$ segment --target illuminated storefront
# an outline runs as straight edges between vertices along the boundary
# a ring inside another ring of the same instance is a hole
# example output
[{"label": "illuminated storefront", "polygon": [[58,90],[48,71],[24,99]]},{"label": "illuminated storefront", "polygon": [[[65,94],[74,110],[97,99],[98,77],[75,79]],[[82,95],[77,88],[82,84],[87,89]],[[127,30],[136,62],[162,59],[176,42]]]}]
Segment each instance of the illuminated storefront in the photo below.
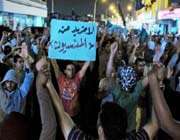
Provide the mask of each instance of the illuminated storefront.
[{"label": "illuminated storefront", "polygon": [[159,10],[163,10],[169,7],[170,0],[154,0],[153,4],[152,1],[153,0],[142,0],[142,2],[144,5],[144,6],[140,11],[139,9],[136,13],[137,15],[148,12],[149,14],[149,12],[155,17],[156,17]]},{"label": "illuminated storefront", "polygon": [[32,1],[28,0],[0,0],[0,25],[4,25],[8,26],[12,29],[15,30],[19,29],[20,30],[28,26],[36,26],[41,27],[46,25],[45,23],[45,19],[47,16],[47,7],[45,2],[35,2],[35,0]]},{"label": "illuminated storefront", "polygon": [[142,0],[142,4],[145,6],[143,8],[137,11],[136,12],[136,24],[137,22],[136,27],[138,24],[138,27],[142,27],[142,25],[146,25],[148,33],[157,32],[158,26],[158,14],[160,10],[163,10],[169,7],[169,0],[154,0],[154,2],[151,1],[153,0]]},{"label": "illuminated storefront", "polygon": [[158,15],[158,19],[160,24],[164,26],[163,27],[165,31],[165,32],[172,33],[180,33],[180,25],[179,27],[180,23],[180,8],[177,8],[173,10],[167,10],[159,11]]}]

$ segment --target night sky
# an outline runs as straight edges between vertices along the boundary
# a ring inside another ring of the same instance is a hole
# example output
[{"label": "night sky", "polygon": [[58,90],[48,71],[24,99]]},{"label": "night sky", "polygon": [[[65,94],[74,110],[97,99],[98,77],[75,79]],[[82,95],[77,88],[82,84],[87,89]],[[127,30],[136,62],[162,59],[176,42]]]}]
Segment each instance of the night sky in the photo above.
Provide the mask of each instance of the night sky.
[{"label": "night sky", "polygon": [[[55,2],[55,11],[58,12],[69,15],[71,14],[72,8],[78,15],[93,14],[94,1],[96,0],[54,0]],[[117,2],[118,0],[106,0],[109,2],[105,4],[103,4],[99,2],[97,4],[97,14],[101,14],[105,13],[108,6],[111,2]],[[127,13],[126,11],[126,7],[127,3],[131,0],[119,0],[121,4],[122,9],[125,14]],[[51,11],[51,0],[48,0],[48,10]]]}]

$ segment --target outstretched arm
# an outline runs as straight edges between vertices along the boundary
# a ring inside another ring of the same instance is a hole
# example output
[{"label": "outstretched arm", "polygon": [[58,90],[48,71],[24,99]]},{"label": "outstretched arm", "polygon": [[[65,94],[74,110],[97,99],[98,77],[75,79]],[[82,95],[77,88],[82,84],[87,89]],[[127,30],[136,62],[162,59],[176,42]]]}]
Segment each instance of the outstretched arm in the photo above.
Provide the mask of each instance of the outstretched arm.
[{"label": "outstretched arm", "polygon": [[59,121],[60,124],[59,124],[62,130],[64,136],[66,140],[68,139],[69,133],[70,133],[72,129],[75,125],[73,121],[70,117],[64,110],[63,106],[62,101],[58,95],[51,81],[48,81],[46,85],[49,91],[50,92],[48,92],[51,98],[57,112]]},{"label": "outstretched arm", "polygon": [[84,76],[90,64],[90,62],[85,62],[80,71],[79,72],[80,79],[82,79]]},{"label": "outstretched arm", "polygon": [[51,79],[50,81],[51,77],[51,76],[48,63],[47,61],[44,61],[42,65],[40,67],[37,63],[36,67],[40,73],[38,73],[42,75],[38,76],[41,78],[41,83],[45,83],[42,85],[45,85],[47,88],[49,92],[47,92],[51,98],[53,104],[57,113],[59,121],[58,121],[63,133],[66,140],[67,140],[70,132],[75,125],[71,118],[70,117],[67,113],[65,113],[61,98],[58,95],[53,85]]},{"label": "outstretched arm", "polygon": [[46,87],[45,88],[43,84],[46,80],[46,77],[44,80],[44,76],[39,71],[37,78],[36,77],[36,82],[37,96],[40,108],[40,112],[41,118],[42,128],[39,140],[55,140],[56,138],[56,126],[57,126],[55,113],[52,105],[51,100],[48,94],[48,91]]},{"label": "outstretched arm", "polygon": [[104,29],[100,40],[98,46],[98,48],[102,48],[102,45],[105,39],[106,33],[106,29]]},{"label": "outstretched arm", "polygon": [[0,41],[0,52],[2,52],[2,46],[4,42],[7,37],[7,33],[5,32],[3,32],[2,35],[2,37]]},{"label": "outstretched arm", "polygon": [[134,42],[134,46],[133,51],[130,56],[129,60],[129,64],[132,65],[134,63],[134,59],[136,52],[137,48],[139,47],[139,43],[138,42]]},{"label": "outstretched arm", "polygon": [[159,128],[157,120],[157,117],[154,111],[154,107],[152,107],[151,120],[143,127],[144,129],[147,133],[150,139],[151,140],[153,140],[156,135],[157,132]]},{"label": "outstretched arm", "polygon": [[28,70],[26,71],[24,80],[20,87],[21,95],[23,98],[27,96],[29,92],[34,79],[34,74],[30,69],[26,69]]},{"label": "outstretched arm", "polygon": [[115,42],[111,45],[111,51],[107,65],[106,72],[106,77],[110,77],[113,69],[113,64],[114,58],[118,48],[118,44],[119,43]]},{"label": "outstretched arm", "polygon": [[58,80],[60,75],[63,73],[61,72],[56,60],[51,60],[51,63],[53,67],[55,74],[56,79]]},{"label": "outstretched arm", "polygon": [[179,123],[174,120],[169,108],[167,104],[163,94],[159,87],[159,84],[156,76],[154,75],[156,74],[151,74],[149,77],[150,85],[150,89],[154,106],[155,106],[155,112],[157,115],[158,120],[160,123],[161,128],[165,131],[174,139],[179,140],[180,138],[180,123]]}]

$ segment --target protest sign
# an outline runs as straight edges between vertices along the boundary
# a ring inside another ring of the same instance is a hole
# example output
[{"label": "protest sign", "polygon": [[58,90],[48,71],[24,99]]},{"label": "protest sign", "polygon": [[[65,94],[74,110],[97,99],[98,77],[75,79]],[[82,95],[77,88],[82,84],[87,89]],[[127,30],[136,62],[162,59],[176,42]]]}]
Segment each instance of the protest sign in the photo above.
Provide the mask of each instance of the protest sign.
[{"label": "protest sign", "polygon": [[96,40],[97,28],[96,23],[86,22],[70,21],[53,19],[51,22],[51,29],[50,33],[51,37],[50,38],[50,46],[48,52],[48,57],[54,59],[72,60],[91,61],[95,61],[96,55]]}]

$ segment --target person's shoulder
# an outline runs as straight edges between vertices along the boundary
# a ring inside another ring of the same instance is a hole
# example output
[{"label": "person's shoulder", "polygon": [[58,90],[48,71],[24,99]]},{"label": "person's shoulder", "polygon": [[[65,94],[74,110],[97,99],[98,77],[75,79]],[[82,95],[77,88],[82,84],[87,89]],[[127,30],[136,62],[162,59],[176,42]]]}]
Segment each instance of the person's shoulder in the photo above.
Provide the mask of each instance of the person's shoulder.
[{"label": "person's shoulder", "polygon": [[144,79],[142,79],[138,81],[137,82],[134,88],[133,92],[137,92],[139,90],[144,89],[143,82]]},{"label": "person's shoulder", "polygon": [[120,95],[120,97],[123,93],[119,84],[114,85],[111,89],[110,89],[112,94],[115,95]]},{"label": "person's shoulder", "polygon": [[78,128],[77,127],[73,127],[70,133],[69,132],[68,140],[97,140],[95,138],[90,135],[87,134]]},{"label": "person's shoulder", "polygon": [[66,78],[67,77],[63,74],[60,74],[58,78],[58,80],[65,80]]},{"label": "person's shoulder", "polygon": [[84,78],[80,76],[80,71],[76,73],[73,79],[73,80],[77,82],[82,82],[80,81]]},{"label": "person's shoulder", "polygon": [[144,129],[140,129],[140,130],[136,132],[135,130],[127,134],[126,140],[127,139],[128,140],[150,140],[148,135],[146,131]]}]

